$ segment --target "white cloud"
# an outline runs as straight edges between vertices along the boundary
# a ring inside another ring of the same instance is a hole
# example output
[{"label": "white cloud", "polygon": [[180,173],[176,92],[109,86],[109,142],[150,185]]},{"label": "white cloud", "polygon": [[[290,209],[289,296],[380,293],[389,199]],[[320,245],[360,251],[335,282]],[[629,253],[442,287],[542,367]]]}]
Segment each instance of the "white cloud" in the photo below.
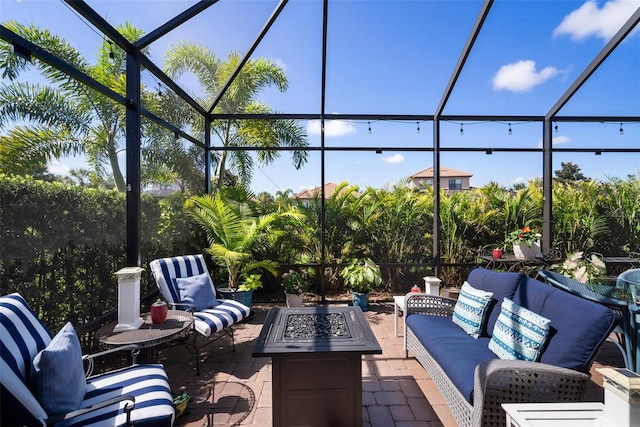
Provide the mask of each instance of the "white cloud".
[{"label": "white cloud", "polygon": [[286,73],[287,69],[287,65],[286,64],[282,59],[278,58],[274,60],[275,64],[278,66]]},{"label": "white cloud", "polygon": [[524,183],[524,184],[528,183],[528,180],[523,177],[518,177],[510,181],[511,186],[512,185]]},{"label": "white cloud", "polygon": [[532,60],[522,60],[517,62],[502,66],[498,71],[493,78],[493,86],[494,90],[506,90],[517,93],[523,93],[542,83],[555,76],[560,72],[553,66],[546,67],[540,71],[536,71],[536,63]]},{"label": "white cloud", "polygon": [[601,38],[607,41],[611,38],[640,6],[640,0],[612,0],[607,2],[599,9],[597,2],[593,0],[589,0],[580,7],[572,12],[563,19],[559,26],[554,29],[554,36],[568,35],[574,40],[582,40],[588,37],[593,36]]},{"label": "white cloud", "polygon": [[69,165],[63,164],[56,160],[55,160],[48,164],[47,169],[50,173],[57,175],[69,175],[71,168]]},{"label": "white cloud", "polygon": [[[567,144],[571,142],[571,139],[567,136],[561,135],[559,136],[553,136],[552,141],[553,146],[564,144]],[[538,148],[542,148],[543,146],[543,142],[541,138],[538,142]]]},{"label": "white cloud", "polygon": [[[325,123],[325,137],[338,137],[350,134],[356,133],[356,129],[351,123],[347,121],[337,120],[326,120]],[[307,133],[310,135],[319,135],[321,132],[321,124],[320,120],[312,120],[308,122],[307,129]]]},{"label": "white cloud", "polygon": [[382,157],[382,161],[386,163],[395,164],[404,162],[405,158],[403,155],[399,154],[394,154],[394,155]]}]

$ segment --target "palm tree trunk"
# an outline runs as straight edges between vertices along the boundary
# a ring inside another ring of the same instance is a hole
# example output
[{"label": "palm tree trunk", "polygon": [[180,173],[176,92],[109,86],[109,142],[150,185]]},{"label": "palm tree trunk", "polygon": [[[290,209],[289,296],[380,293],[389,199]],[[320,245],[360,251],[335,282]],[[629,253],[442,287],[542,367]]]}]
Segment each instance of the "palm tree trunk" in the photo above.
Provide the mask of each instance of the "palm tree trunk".
[{"label": "palm tree trunk", "polygon": [[117,153],[113,146],[110,146],[108,150],[108,154],[110,165],[112,170],[113,176],[117,189],[121,192],[125,192],[126,188],[126,184],[118,162]]},{"label": "palm tree trunk", "polygon": [[[225,174],[226,166],[227,151],[222,151],[219,160],[215,176],[216,180],[216,184],[214,188],[214,195],[222,188],[223,182],[223,178]],[[231,124],[228,120],[226,124],[225,134],[223,142],[223,146],[227,147],[229,143],[229,139]]]}]

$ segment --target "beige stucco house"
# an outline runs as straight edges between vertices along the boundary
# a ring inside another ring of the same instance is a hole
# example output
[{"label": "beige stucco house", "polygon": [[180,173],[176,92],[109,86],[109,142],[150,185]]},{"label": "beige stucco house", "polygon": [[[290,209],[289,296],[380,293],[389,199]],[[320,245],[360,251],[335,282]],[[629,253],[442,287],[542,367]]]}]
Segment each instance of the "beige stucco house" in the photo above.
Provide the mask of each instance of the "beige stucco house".
[{"label": "beige stucco house", "polygon": [[[470,190],[470,179],[474,174],[445,167],[440,167],[440,187],[444,190],[451,192],[466,190]],[[430,167],[414,174],[409,177],[409,186],[412,188],[420,188],[426,185],[433,186],[434,172],[433,167]]]},{"label": "beige stucco house", "polygon": [[[305,190],[295,194],[290,197],[292,199],[296,199],[302,202],[304,206],[308,206],[313,199],[319,199],[321,194],[321,187],[316,187],[311,189]],[[339,186],[339,184],[329,182],[324,185],[324,189],[325,199],[331,198],[334,194]],[[359,197],[359,192],[353,192],[354,196]],[[345,187],[341,190],[344,191]]]}]

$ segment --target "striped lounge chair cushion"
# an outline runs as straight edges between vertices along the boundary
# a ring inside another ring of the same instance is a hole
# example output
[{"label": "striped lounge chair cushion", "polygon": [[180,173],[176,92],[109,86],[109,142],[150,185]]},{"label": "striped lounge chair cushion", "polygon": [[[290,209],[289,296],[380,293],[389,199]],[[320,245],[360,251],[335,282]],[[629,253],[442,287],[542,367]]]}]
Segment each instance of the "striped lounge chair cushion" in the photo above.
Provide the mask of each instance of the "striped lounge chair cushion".
[{"label": "striped lounge chair cushion", "polygon": [[[131,423],[137,427],[169,427],[173,425],[174,419],[174,407],[166,373],[161,365],[134,365],[129,367],[88,378],[85,397],[81,406],[84,408],[118,396],[127,395],[134,397],[136,406],[131,414]],[[128,401],[124,401],[75,418],[64,426],[124,426],[126,422],[126,415],[123,410]]]},{"label": "striped lounge chair cushion", "polygon": [[[158,259],[151,261],[149,265],[162,297],[169,303],[181,304],[180,293],[173,279],[196,276],[205,273],[210,277],[202,254]],[[205,309],[194,313],[194,322],[196,331],[207,337],[248,317],[250,313],[250,308],[234,300],[218,299],[219,304],[212,308]]]},{"label": "striped lounge chair cushion", "polygon": [[[38,353],[48,345],[52,337],[46,327],[38,318],[20,294],[15,293],[0,297],[0,337],[1,341],[0,350],[0,374],[2,410],[2,425],[37,423],[44,425],[48,415],[28,388],[32,361]],[[3,408],[11,408],[10,412]]]},{"label": "striped lounge chair cushion", "polygon": [[[36,355],[50,343],[52,336],[27,303],[18,293],[0,297],[0,374],[2,410],[1,425],[39,424],[45,426],[49,416],[28,388],[32,362]],[[84,408],[117,396],[128,395],[135,399],[135,407],[130,416],[136,426],[172,426],[174,418],[174,409],[168,381],[164,369],[159,365],[135,365],[124,369],[99,375],[88,379],[84,398],[80,409]],[[126,417],[123,411],[125,402],[109,406],[82,416],[67,421],[65,425],[76,426],[124,426]]]}]

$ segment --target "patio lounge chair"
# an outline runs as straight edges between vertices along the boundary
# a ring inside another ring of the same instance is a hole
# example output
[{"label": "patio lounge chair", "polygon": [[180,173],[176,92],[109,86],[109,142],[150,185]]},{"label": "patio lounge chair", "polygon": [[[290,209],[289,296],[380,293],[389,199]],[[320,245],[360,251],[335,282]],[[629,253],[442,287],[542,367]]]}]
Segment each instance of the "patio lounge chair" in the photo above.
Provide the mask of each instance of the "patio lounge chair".
[{"label": "patio lounge chair", "polygon": [[[1,416],[0,425],[51,425],[64,420],[64,426],[106,425],[111,426],[172,426],[174,419],[174,408],[166,373],[161,365],[135,365],[94,376],[90,376],[95,357],[123,349],[132,350],[124,347],[87,356],[81,356],[80,343],[72,325],[68,322],[54,338],[20,294],[15,293],[0,297],[0,350]],[[85,360],[89,369],[85,374]]]},{"label": "patio lounge chair", "polygon": [[558,273],[552,271],[540,270],[538,274],[544,281],[553,286],[579,296],[583,298],[597,302],[606,306],[616,313],[619,319],[618,325],[614,328],[613,333],[617,336],[617,341],[608,339],[615,344],[622,354],[626,369],[634,370],[633,362],[632,347],[633,339],[631,335],[634,329],[632,326],[628,306],[628,301],[621,298],[619,290],[614,286],[590,284],[583,283]]},{"label": "patio lounge chair", "polygon": [[225,299],[217,299],[215,289],[207,268],[202,254],[197,254],[158,259],[151,261],[149,265],[160,292],[171,308],[181,309],[192,311],[194,318],[195,330],[206,337],[210,336],[220,331],[224,331],[231,337],[233,349],[235,352],[235,343],[231,326],[250,316],[250,308],[236,301]]}]

